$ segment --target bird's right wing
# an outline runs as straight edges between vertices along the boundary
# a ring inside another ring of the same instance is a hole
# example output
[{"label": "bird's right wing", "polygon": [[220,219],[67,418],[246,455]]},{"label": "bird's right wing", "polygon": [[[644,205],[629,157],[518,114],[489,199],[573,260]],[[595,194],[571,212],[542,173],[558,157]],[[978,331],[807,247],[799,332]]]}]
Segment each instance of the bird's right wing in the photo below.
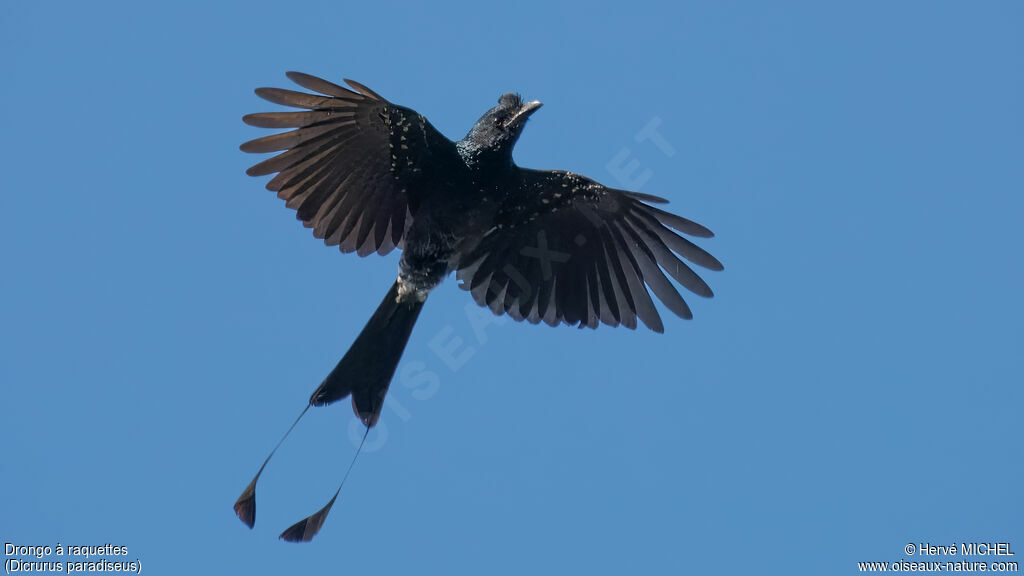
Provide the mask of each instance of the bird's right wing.
[{"label": "bird's right wing", "polygon": [[499,207],[489,230],[467,247],[456,272],[462,288],[470,290],[477,304],[489,307],[496,314],[506,313],[518,320],[555,325],[561,323],[595,328],[601,323],[636,328],[637,318],[657,333],[664,327],[647,288],[679,317],[691,318],[690,309],[665,274],[693,293],[707,298],[713,294],[709,286],[680,258],[714,271],[723,269],[718,260],[672,230],[701,238],[713,235],[701,225],[649,205],[666,201],[654,196],[608,188],[588,178],[570,172],[521,170],[519,180],[512,187],[506,201]]},{"label": "bird's right wing", "polygon": [[376,251],[383,255],[402,245],[405,232],[416,210],[418,184],[434,166],[444,166],[458,159],[454,144],[442,135],[421,115],[410,109],[395,105],[357,82],[345,80],[352,90],[312,76],[289,71],[286,75],[298,85],[321,94],[314,94],[274,88],[258,88],[255,94],[271,102],[305,110],[298,112],[277,112],[250,114],[242,118],[247,124],[265,128],[287,128],[291,130],[242,143],[241,150],[255,153],[282,152],[251,167],[246,173],[253,176],[277,173],[266,185],[296,211],[297,218],[328,245],[338,245],[343,252],[357,252],[361,257]]}]

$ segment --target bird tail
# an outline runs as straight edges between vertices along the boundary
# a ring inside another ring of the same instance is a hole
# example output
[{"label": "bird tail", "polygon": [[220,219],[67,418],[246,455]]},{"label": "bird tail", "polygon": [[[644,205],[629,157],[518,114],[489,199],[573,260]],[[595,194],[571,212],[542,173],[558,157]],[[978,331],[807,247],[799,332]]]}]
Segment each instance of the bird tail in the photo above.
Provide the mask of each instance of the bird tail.
[{"label": "bird tail", "polygon": [[351,395],[354,412],[368,428],[374,426],[379,418],[384,398],[415,323],[425,301],[415,299],[399,300],[399,284],[397,280],[345,355],[311,396],[310,404],[316,406],[326,405]]}]

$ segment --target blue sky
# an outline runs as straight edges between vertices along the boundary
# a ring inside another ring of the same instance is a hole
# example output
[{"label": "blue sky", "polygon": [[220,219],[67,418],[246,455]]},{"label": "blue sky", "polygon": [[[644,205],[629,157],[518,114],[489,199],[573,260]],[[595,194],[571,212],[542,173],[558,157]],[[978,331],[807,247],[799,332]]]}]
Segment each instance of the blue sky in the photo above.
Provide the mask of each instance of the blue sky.
[{"label": "blue sky", "polygon": [[[1021,550],[1023,288],[1019,233],[1024,185],[1024,8],[1015,2],[693,3],[434,5],[418,8],[350,3],[107,4],[6,2],[0,9],[3,193],[0,197],[0,381],[1,385],[0,540],[26,545],[123,544],[148,574],[417,573],[475,574],[582,573],[846,574],[861,560],[900,560],[907,542],[1007,541]],[[251,93],[258,86],[288,86],[285,70],[359,80],[394,102],[414,108],[456,139],[506,90],[544,101],[515,150],[521,166],[572,170],[617,187],[642,179],[641,191],[668,197],[673,210],[717,232],[702,245],[724,262],[725,272],[705,274],[717,297],[690,300],[694,321],[665,316],[666,333],[521,325],[480,315],[451,278],[431,296],[412,337],[378,427],[317,541],[305,546],[278,542],[277,533],[325,503],[354,451],[355,423],[347,402],[309,412],[260,481],[257,529],[247,530],[230,507],[264,457],[362,327],[395,276],[398,256],[358,258],[321,245],[246,168],[256,160],[237,147],[260,132],[241,123],[242,114],[273,109]],[[668,147],[635,138],[652,121]]]}]

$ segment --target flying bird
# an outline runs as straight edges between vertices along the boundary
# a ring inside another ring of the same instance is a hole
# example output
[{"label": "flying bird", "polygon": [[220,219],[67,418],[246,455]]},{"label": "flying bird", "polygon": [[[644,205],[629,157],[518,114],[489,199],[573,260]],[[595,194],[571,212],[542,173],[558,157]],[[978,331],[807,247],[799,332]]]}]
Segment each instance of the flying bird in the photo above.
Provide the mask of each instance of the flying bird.
[{"label": "flying bird", "polygon": [[[345,79],[346,87],[306,74],[288,71],[289,79],[313,93],[263,87],[254,91],[262,99],[300,111],[255,113],[242,117],[246,125],[288,130],[243,143],[242,152],[277,154],[247,169],[249,176],[275,175],[266,184],[316,237],[346,253],[385,255],[397,248],[402,251],[396,280],[348,351],[316,390],[280,444],[311,406],[327,405],[350,396],[354,412],[368,430],[377,423],[389,385],[427,296],[452,272],[477,303],[519,321],[596,328],[601,324],[637,328],[638,321],[657,333],[664,325],[650,293],[679,318],[691,319],[691,310],[670,279],[697,296],[712,297],[712,291],[689,264],[713,270],[724,268],[718,260],[683,236],[712,237],[710,229],[651,205],[668,202],[660,197],[612,188],[570,171],[522,169],[513,162],[512,151],[528,120],[542,105],[506,92],[458,142],[449,140],[416,111],[392,103],[360,83]],[[290,527],[280,537],[294,541],[308,541],[318,532],[339,492],[323,509]],[[255,520],[255,485],[277,446],[235,504],[235,512],[251,528]]]}]

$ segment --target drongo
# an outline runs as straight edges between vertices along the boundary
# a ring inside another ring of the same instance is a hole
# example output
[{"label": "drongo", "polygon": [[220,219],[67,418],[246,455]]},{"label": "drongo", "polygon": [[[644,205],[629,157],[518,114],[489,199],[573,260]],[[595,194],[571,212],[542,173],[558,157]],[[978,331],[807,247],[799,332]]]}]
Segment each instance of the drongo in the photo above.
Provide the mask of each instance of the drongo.
[{"label": "drongo", "polygon": [[[460,141],[450,141],[414,110],[394,104],[358,82],[345,80],[348,88],[304,73],[288,72],[287,77],[312,93],[275,88],[257,88],[258,97],[297,110],[244,115],[246,125],[287,130],[241,144],[244,152],[276,154],[248,169],[249,176],[275,175],[266,184],[324,244],[363,256],[402,250],[397,279],[346,354],[313,393],[307,406],[322,406],[350,396],[354,411],[368,429],[377,423],[388,387],[421,309],[431,291],[452,272],[477,303],[519,321],[596,328],[601,324],[634,328],[640,323],[659,333],[664,328],[651,293],[678,317],[692,318],[690,309],[669,278],[697,296],[712,297],[712,291],[690,265],[721,271],[722,263],[685,237],[712,237],[706,227],[651,205],[668,202],[656,196],[612,188],[570,171],[522,169],[513,162],[513,149],[527,121],[542,105],[511,93],[503,94]],[[281,534],[286,540],[309,540],[317,533],[338,493],[327,506]],[[252,527],[255,517],[255,487],[259,472],[234,507],[240,518]]]}]

